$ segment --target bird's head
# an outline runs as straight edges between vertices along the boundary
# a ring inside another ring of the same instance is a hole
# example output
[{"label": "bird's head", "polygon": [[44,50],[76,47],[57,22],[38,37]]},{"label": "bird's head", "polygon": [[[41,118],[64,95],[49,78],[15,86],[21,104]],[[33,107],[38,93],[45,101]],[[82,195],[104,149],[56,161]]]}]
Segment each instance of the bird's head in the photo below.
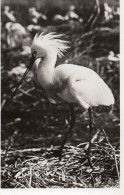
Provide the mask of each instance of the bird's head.
[{"label": "bird's head", "polygon": [[32,46],[31,47],[31,55],[36,57],[34,58],[36,59],[41,58],[41,60],[46,56],[47,50],[43,47],[42,46],[40,43],[41,42],[36,41],[38,42],[33,42]]},{"label": "bird's head", "polygon": [[66,44],[69,42],[59,39],[62,35],[63,36],[62,34],[58,35],[54,33],[49,33],[45,35],[42,32],[40,35],[36,34],[33,40],[32,46],[31,47],[31,51],[32,55],[35,53],[36,60],[38,58],[43,58],[47,55],[51,55],[61,57],[65,54],[63,53],[70,47]]},{"label": "bird's head", "polygon": [[[69,42],[59,39],[63,36],[62,34],[58,35],[55,33],[49,33],[44,35],[42,32],[40,35],[36,34],[33,40],[33,42],[31,48],[31,57],[29,65],[18,85],[15,91],[17,91],[17,90],[20,86],[23,81],[28,73],[32,67],[36,59],[40,58],[42,60],[46,57],[51,56],[56,59],[57,56],[61,58],[63,55],[64,57],[64,52],[70,47],[66,44]],[[12,96],[12,98],[15,94],[15,92],[14,93]]]}]

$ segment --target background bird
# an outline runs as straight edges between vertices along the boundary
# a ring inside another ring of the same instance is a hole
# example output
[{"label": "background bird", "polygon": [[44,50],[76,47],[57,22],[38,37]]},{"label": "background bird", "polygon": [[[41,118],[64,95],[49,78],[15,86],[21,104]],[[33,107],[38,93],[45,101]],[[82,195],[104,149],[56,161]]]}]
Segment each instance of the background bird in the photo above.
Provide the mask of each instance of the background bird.
[{"label": "background bird", "polygon": [[25,28],[19,23],[7,22],[9,23],[6,23],[5,27],[6,31],[7,43],[10,48],[14,48],[17,47],[22,46],[22,42],[25,37],[26,37],[27,33]]},{"label": "background bird", "polygon": [[16,22],[16,19],[14,15],[14,11],[10,9],[10,7],[9,6],[5,6],[4,8],[3,17],[6,17],[6,22]]},{"label": "background bird", "polygon": [[90,123],[89,149],[88,152],[90,157],[91,143],[92,125],[92,121],[91,108],[95,106],[103,105],[108,106],[114,104],[114,98],[112,93],[110,89],[106,84],[99,76],[97,73],[90,69],[79,65],[71,64],[62,64],[56,67],[55,66],[57,60],[57,56],[62,57],[64,53],[69,47],[68,42],[60,39],[62,35],[56,35],[55,33],[51,33],[44,35],[43,33],[39,35],[36,34],[33,41],[31,48],[32,57],[29,65],[18,86],[14,92],[13,97],[23,81],[25,77],[33,65],[34,75],[36,80],[46,92],[50,101],[53,103],[57,102],[57,100],[63,100],[69,103],[71,114],[71,119],[70,126],[60,148],[58,153],[60,160],[61,158],[62,150],[69,134],[74,126],[75,120],[74,112],[73,107],[73,102],[78,104],[89,111]]}]

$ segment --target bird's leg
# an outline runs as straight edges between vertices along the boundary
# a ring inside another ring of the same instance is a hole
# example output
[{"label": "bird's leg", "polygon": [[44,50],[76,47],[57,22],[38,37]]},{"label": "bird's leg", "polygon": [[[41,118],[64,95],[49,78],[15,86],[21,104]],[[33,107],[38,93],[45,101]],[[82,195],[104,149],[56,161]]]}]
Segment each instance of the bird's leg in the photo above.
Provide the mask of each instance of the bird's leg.
[{"label": "bird's leg", "polygon": [[89,128],[90,129],[89,136],[89,143],[88,154],[90,157],[91,147],[91,142],[93,130],[92,121],[92,115],[91,111],[92,113],[91,108],[88,109],[89,115],[89,123],[90,121]]},{"label": "bird's leg", "polygon": [[59,150],[59,160],[61,160],[62,151],[66,142],[67,138],[69,134],[73,128],[75,123],[75,115],[73,107],[73,105],[71,102],[69,105],[70,109],[71,117],[70,125],[68,130],[63,141]]},{"label": "bird's leg", "polygon": [[88,160],[91,167],[93,170],[93,165],[92,165],[90,156],[91,152],[91,142],[93,131],[92,121],[93,122],[92,116],[92,112],[90,107],[88,110],[89,114],[89,118],[90,122],[89,127],[90,130],[89,135],[89,141],[88,154]]}]

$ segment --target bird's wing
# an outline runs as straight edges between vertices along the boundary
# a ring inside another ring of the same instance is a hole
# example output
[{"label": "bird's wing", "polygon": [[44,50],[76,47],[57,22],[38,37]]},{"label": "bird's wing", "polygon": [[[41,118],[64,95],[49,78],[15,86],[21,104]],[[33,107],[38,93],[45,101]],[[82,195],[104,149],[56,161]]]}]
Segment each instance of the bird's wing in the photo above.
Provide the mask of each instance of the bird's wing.
[{"label": "bird's wing", "polygon": [[96,80],[90,80],[90,78],[89,78],[82,80],[76,81],[72,83],[71,83],[70,87],[70,91],[72,95],[78,102],[79,103],[85,108],[89,108],[89,106],[95,106],[104,105],[108,106],[112,104],[114,104],[114,98],[110,89],[109,88],[100,77],[97,77]]},{"label": "bird's wing", "polygon": [[76,65],[70,64],[66,64],[56,67],[55,73],[56,83],[59,84],[58,91],[60,94],[58,95],[67,101],[73,101],[78,103],[84,107],[85,108],[89,108],[89,106],[93,106],[104,105],[108,106],[109,105],[114,104],[114,98],[111,91],[107,85],[105,83],[99,76],[97,73],[92,70],[88,68]]}]

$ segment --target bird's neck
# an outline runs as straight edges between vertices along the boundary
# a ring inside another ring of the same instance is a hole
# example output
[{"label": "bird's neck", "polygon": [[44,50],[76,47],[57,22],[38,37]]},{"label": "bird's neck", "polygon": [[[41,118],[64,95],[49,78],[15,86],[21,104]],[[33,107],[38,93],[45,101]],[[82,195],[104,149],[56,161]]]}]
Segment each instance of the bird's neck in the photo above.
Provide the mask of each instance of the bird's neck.
[{"label": "bird's neck", "polygon": [[47,90],[47,88],[48,88],[52,85],[54,78],[54,70],[57,58],[57,56],[53,54],[52,56],[52,54],[48,54],[43,60],[41,60],[38,66],[38,78],[39,82],[42,86],[43,88]]}]

